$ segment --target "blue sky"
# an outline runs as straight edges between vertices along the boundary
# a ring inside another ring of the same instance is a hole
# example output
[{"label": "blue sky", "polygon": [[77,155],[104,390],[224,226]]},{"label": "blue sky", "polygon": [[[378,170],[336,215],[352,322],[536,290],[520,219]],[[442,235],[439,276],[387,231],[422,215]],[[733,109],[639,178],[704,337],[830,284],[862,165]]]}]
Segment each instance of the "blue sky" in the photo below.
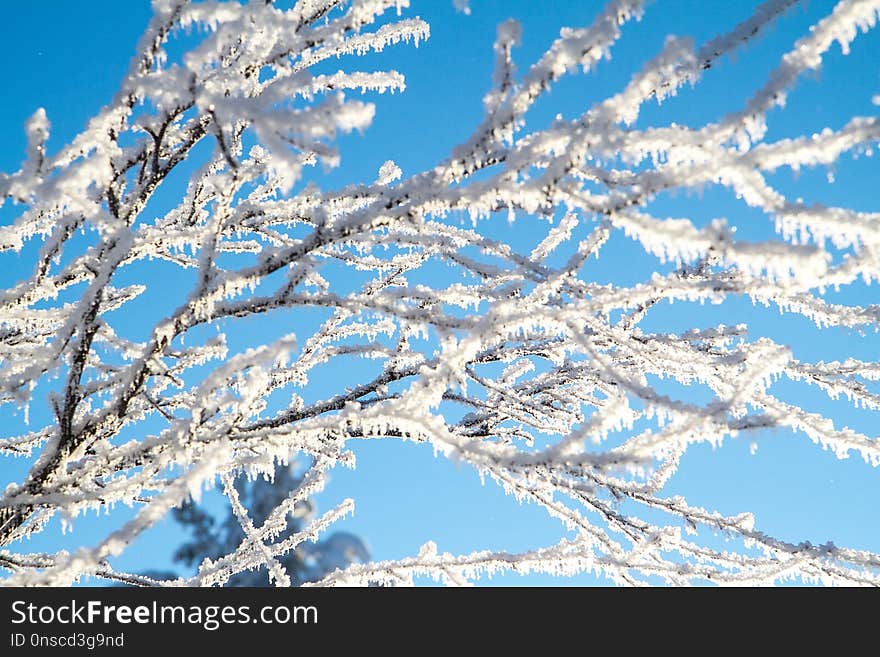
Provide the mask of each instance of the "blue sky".
[{"label": "blue sky", "polygon": [[[314,176],[324,189],[374,178],[381,163],[391,158],[408,174],[429,168],[467,137],[482,117],[481,97],[489,89],[496,24],[512,15],[524,24],[523,44],[515,53],[521,71],[536,59],[563,27],[588,24],[603,5],[589,0],[473,0],[471,16],[456,13],[450,0],[413,0],[410,13],[430,22],[432,37],[416,49],[401,44],[358,63],[361,68],[395,68],[407,76],[407,90],[402,94],[375,96],[377,116],[369,130],[340,139],[342,166]],[[317,500],[323,510],[345,497],[355,497],[357,513],[337,526],[362,536],[377,560],[414,555],[425,540],[436,540],[441,551],[464,552],[489,547],[517,551],[555,543],[565,532],[539,508],[520,505],[468,468],[435,458],[429,446],[376,441],[356,446],[358,469],[334,471],[330,486]],[[699,445],[687,454],[667,493],[685,495],[694,503],[726,513],[755,512],[758,528],[789,540],[809,540],[880,551],[880,508],[874,501],[880,491],[880,473],[856,458],[841,462],[801,437],[779,431],[756,436],[757,451],[751,453],[752,438],[726,441],[719,449]],[[16,170],[25,148],[24,121],[39,106],[45,107],[52,126],[50,152],[69,141],[113,94],[151,12],[144,0],[76,2],[47,0],[12,4],[4,9],[0,33],[9,56],[3,66],[4,101],[0,107],[0,171]],[[529,113],[532,128],[546,125],[558,112],[568,119],[617,90],[661,48],[667,35],[690,36],[699,44],[747,17],[755,3],[675,0],[650,4],[642,21],[628,25],[612,57],[590,74],[567,77]],[[645,111],[638,125],[701,124],[740,107],[799,36],[834,5],[828,0],[813,0],[790,12],[758,40],[712,69],[698,86]],[[858,38],[847,58],[834,46],[820,74],[801,79],[784,109],[770,115],[768,140],[842,127],[852,116],[877,114],[870,98],[880,92],[880,30]],[[838,329],[819,331],[802,317],[782,317],[775,308],[756,308],[747,300],[735,299],[715,307],[661,306],[652,311],[642,328],[672,332],[693,326],[748,323],[752,332],[791,346],[796,357],[806,360],[878,359],[879,336]],[[827,169],[775,173],[771,181],[782,190],[810,201],[876,211],[876,190],[880,179],[875,160],[845,156],[833,170],[836,182],[829,183]],[[739,227],[739,239],[760,240],[774,237],[771,221],[734,200],[728,190],[709,188],[700,195],[663,195],[650,208],[660,215],[691,216],[698,225],[723,215]],[[625,283],[646,278],[659,264],[622,235],[614,235],[594,267],[596,281]],[[877,418],[793,384],[780,384],[779,394],[810,409],[830,413],[837,423],[877,436]],[[117,563],[130,570],[167,565],[179,536],[170,520],[147,534]],[[34,550],[94,542],[107,524],[124,516],[118,513],[107,519],[77,519],[74,534],[61,535],[55,528],[28,544]],[[510,225],[504,220],[486,222],[481,230],[524,247],[537,241],[546,225],[525,219]],[[26,252],[0,259],[0,279],[4,288],[26,275]],[[863,305],[880,302],[876,289],[857,284],[835,296],[840,302]],[[0,483],[21,478],[28,463],[0,461]],[[506,577],[492,583],[561,583],[549,577]],[[341,373],[328,371],[312,392],[330,389]],[[250,327],[237,338],[244,344],[259,337],[260,327]],[[142,321],[134,314],[127,319],[133,332]],[[570,582],[585,584],[598,581],[586,575]],[[33,420],[45,417],[45,409],[33,408]],[[12,219],[7,206],[0,213],[3,222]],[[682,396],[700,393],[685,389]]]}]

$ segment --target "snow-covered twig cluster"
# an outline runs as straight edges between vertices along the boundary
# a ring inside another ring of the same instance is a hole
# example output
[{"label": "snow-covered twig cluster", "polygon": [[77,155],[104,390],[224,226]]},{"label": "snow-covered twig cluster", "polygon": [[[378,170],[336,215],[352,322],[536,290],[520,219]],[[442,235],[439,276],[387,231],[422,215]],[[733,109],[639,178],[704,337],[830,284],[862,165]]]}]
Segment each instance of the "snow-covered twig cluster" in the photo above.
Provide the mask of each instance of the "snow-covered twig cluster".
[{"label": "snow-covered twig cluster", "polygon": [[[843,0],[785,55],[757,93],[719,121],[702,126],[635,127],[644,102],[672,95],[776,21],[797,0],[768,0],[747,20],[700,47],[675,38],[618,92],[575,118],[532,130],[526,114],[561,77],[597,66],[644,7],[639,0],[612,0],[588,27],[567,30],[522,74],[513,64],[521,27],[510,21],[498,29],[494,86],[485,97],[485,118],[465,143],[431,169],[407,176],[390,160],[371,182],[328,191],[303,181],[305,167],[338,162],[333,137],[369,126],[374,107],[345,93],[402,91],[403,77],[393,72],[330,71],[327,62],[429,37],[427,23],[400,15],[407,0],[299,0],[289,10],[261,0],[249,3],[154,0],[154,17],[116,97],[67,148],[47,153],[48,120],[40,111],[28,123],[29,150],[20,171],[0,178],[3,202],[21,207],[13,223],[0,227],[0,249],[34,252],[31,275],[0,293],[0,402],[23,407],[47,402],[54,416],[42,428],[0,439],[0,450],[10,456],[35,455],[28,477],[7,487],[0,500],[0,560],[8,584],[53,585],[93,576],[146,585],[164,583],[114,570],[108,561],[185,500],[221,480],[245,538],[180,585],[222,584],[241,572],[265,566],[275,584],[290,583],[279,559],[353,509],[349,501],[289,536],[287,514],[322,487],[332,467],[352,464],[350,440],[426,441],[440,454],[472,467],[516,497],[539,505],[571,531],[565,541],[527,553],[442,554],[431,544],[407,560],[351,565],[318,584],[409,583],[417,575],[459,584],[496,571],[602,574],[619,583],[771,583],[787,578],[843,584],[880,584],[880,555],[827,545],[792,544],[761,532],[748,514],[728,517],[664,492],[684,453],[694,445],[772,428],[791,429],[843,458],[853,452],[872,465],[880,463],[878,441],[774,396],[770,383],[785,377],[875,411],[880,409],[877,362],[800,362],[785,345],[749,333],[745,325],[696,327],[676,335],[650,333],[639,326],[654,306],[669,301],[719,302],[737,295],[809,318],[819,327],[878,328],[880,309],[830,303],[825,289],[880,280],[880,215],[792,200],[767,181],[776,169],[823,165],[880,141],[880,120],[858,116],[839,130],[768,143],[764,119],[805,72],[817,69],[835,42],[842,50],[878,21],[880,0]],[[726,222],[652,216],[645,204],[663,191],[723,185],[774,223],[777,238],[759,243],[740,242]],[[187,299],[139,340],[126,339],[113,325],[157,279],[121,285],[126,272],[160,259],[193,274]],[[120,502],[134,506],[134,518],[90,548],[52,554],[30,554],[21,539],[42,529],[55,513],[67,517]],[[303,454],[311,463],[300,485],[256,527],[230,483],[242,471],[257,476]],[[583,272],[615,231],[639,243],[646,259],[677,264],[634,285],[599,285]],[[549,228],[538,245],[527,253],[480,233],[481,222],[499,212]],[[354,356],[369,360],[375,372],[321,399],[306,399],[305,390],[321,368]],[[232,354],[220,329],[256,316],[291,329]],[[189,179],[185,193],[169,211],[152,212],[151,200],[182,170]],[[656,380],[706,387],[713,395],[707,403],[673,399]],[[169,43],[189,29],[202,37],[180,57],[169,55]],[[717,530],[742,541],[743,549],[723,550],[700,538]],[[305,334],[296,317],[320,309],[322,322]],[[213,149],[200,169],[191,165],[200,143]]]}]

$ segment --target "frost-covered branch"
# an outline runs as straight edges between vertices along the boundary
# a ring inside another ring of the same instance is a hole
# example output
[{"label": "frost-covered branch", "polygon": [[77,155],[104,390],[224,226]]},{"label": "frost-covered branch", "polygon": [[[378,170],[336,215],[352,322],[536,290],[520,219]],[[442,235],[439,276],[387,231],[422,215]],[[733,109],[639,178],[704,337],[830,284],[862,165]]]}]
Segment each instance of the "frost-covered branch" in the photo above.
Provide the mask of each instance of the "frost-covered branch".
[{"label": "frost-covered branch", "polygon": [[[325,190],[309,180],[308,167],[339,163],[334,137],[369,126],[375,107],[347,94],[397,92],[406,86],[400,73],[353,69],[357,56],[427,39],[427,23],[389,10],[406,8],[405,0],[301,0],[288,10],[272,3],[155,1],[153,19],[117,95],[70,144],[53,154],[45,150],[50,124],[42,109],[27,123],[28,149],[19,171],[0,177],[3,204],[15,204],[15,220],[0,227],[0,250],[33,253],[31,274],[0,292],[0,404],[50,409],[44,426],[0,438],[0,452],[33,459],[26,479],[8,486],[0,499],[0,560],[9,584],[65,584],[89,575],[134,584],[223,584],[242,572],[265,568],[276,585],[292,583],[281,560],[352,509],[347,503],[291,534],[286,518],[339,464],[354,466],[349,440],[402,440],[428,443],[440,454],[468,465],[518,499],[539,505],[573,535],[556,545],[523,553],[440,554],[432,545],[407,560],[350,565],[319,584],[411,583],[417,575],[458,584],[498,571],[602,574],[619,583],[769,584],[788,578],[827,583],[878,584],[878,555],[826,545],[788,542],[757,530],[749,513],[729,517],[664,492],[682,457],[692,446],[772,429],[787,429],[844,458],[853,453],[874,467],[880,462],[878,440],[781,399],[772,384],[785,378],[870,411],[880,410],[880,367],[875,361],[803,362],[788,347],[751,332],[747,326],[694,326],[672,335],[642,328],[654,309],[669,301],[720,303],[740,296],[809,319],[818,327],[878,328],[880,309],[831,301],[826,289],[880,281],[880,214],[790,199],[771,182],[774,171],[833,164],[849,152],[866,152],[880,140],[878,117],[854,117],[842,127],[792,139],[766,141],[768,115],[837,42],[845,54],[858,33],[876,27],[880,0],[843,0],[787,53],[757,92],[715,123],[696,128],[673,124],[641,128],[640,109],[695,84],[719,60],[773,25],[795,0],[768,0],[743,22],[699,47],[675,37],[615,94],[570,119],[533,128],[528,111],[563,77],[598,67],[643,8],[640,1],[614,0],[587,26],[565,29],[536,62],[519,73],[514,62],[522,28],[512,21],[499,27],[495,71],[482,122],[448,157],[425,171],[406,173],[389,160],[372,181]],[[194,578],[169,582],[114,571],[108,564],[141,533],[221,480],[241,538],[201,564]],[[661,193],[710,186],[726,187],[776,229],[775,238],[756,243],[738,240],[731,220],[656,216],[648,205]],[[27,553],[22,538],[41,530],[55,513],[65,518],[118,504],[135,507],[131,520],[92,547],[49,555]],[[140,274],[136,285],[124,281],[160,262],[190,286],[177,307],[132,338],[120,318],[162,280]],[[302,457],[311,464],[299,486],[256,521],[239,498],[234,478],[272,476],[278,465]],[[599,284],[586,272],[614,234],[636,242],[656,273],[634,284]],[[535,246],[524,250],[482,234],[481,223],[500,213],[544,231]],[[245,348],[232,346],[229,333],[254,318],[273,326]],[[305,389],[335,365],[336,392],[311,399]],[[170,45],[189,29],[200,35],[189,51],[172,57]],[[741,548],[723,550],[702,539],[715,531],[730,536]],[[181,192],[173,208],[155,211],[157,191]],[[710,392],[681,400],[664,380]],[[352,359],[365,362],[366,375],[344,376]],[[338,57],[346,69],[327,69]]]}]

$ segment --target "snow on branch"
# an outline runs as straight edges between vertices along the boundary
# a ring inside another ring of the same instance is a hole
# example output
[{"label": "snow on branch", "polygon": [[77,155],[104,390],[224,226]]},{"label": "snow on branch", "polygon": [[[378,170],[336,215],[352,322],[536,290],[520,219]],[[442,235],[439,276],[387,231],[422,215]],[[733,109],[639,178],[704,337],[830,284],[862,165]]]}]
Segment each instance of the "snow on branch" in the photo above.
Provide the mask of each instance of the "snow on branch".
[{"label": "snow on branch", "polygon": [[[355,508],[349,500],[294,533],[286,532],[288,514],[324,485],[333,466],[355,466],[349,443],[358,439],[426,443],[446,458],[465,464],[518,500],[538,505],[569,533],[560,543],[524,552],[441,553],[433,543],[405,560],[354,564],[329,574],[319,585],[413,583],[419,577],[461,585],[495,572],[596,573],[622,584],[770,584],[791,578],[806,582],[879,585],[880,555],[835,546],[788,542],[762,532],[747,511],[730,517],[669,493],[668,484],[689,448],[774,429],[791,431],[842,458],[854,454],[875,468],[880,462],[879,440],[782,398],[773,384],[785,379],[870,412],[880,411],[880,365],[866,361],[807,362],[746,325],[694,326],[671,335],[642,328],[653,309],[669,302],[721,303],[740,296],[827,327],[878,330],[880,308],[832,302],[825,289],[880,282],[880,213],[805,203],[773,187],[776,170],[832,165],[849,152],[867,152],[880,141],[878,117],[857,115],[839,129],[767,142],[767,120],[805,73],[820,68],[834,43],[846,54],[854,40],[878,23],[880,0],[842,0],[786,53],[758,90],[713,124],[640,127],[643,104],[679,93],[771,25],[797,1],[769,0],[741,23],[702,45],[675,36],[616,93],[567,120],[531,127],[528,112],[561,78],[598,67],[643,8],[638,0],[611,0],[590,25],[567,28],[520,74],[514,60],[523,29],[512,20],[499,26],[483,121],[448,158],[421,172],[405,172],[390,159],[365,183],[324,190],[308,179],[308,167],[339,164],[336,136],[369,127],[376,107],[351,95],[404,91],[399,72],[357,70],[358,56],[417,45],[430,35],[424,20],[400,15],[407,0],[301,0],[293,4],[155,0],[153,18],[117,94],[66,147],[48,152],[49,120],[41,109],[27,122],[27,150],[18,171],[0,176],[1,204],[14,206],[14,218],[0,227],[0,251],[27,254],[28,274],[0,292],[0,404],[33,412],[41,426],[0,437],[2,456],[30,459],[30,471],[0,496],[0,564],[12,585],[67,584],[89,576],[139,585],[217,585],[239,573],[264,568],[275,586],[292,583],[281,560]],[[109,563],[145,531],[219,481],[244,538],[217,558],[204,560],[193,578],[168,581],[116,571]],[[743,208],[763,215],[776,236],[757,243],[736,239],[736,219],[654,215],[648,203],[665,192],[710,186],[730,189]],[[72,523],[78,514],[122,504],[135,508],[131,519],[93,546],[50,554],[29,553],[23,538],[43,530],[54,515]],[[239,499],[234,477],[271,477],[277,465],[298,459],[309,464],[300,484],[257,521]],[[633,284],[599,284],[585,272],[615,236],[631,240],[656,273]],[[123,318],[162,283],[160,267],[189,282],[178,306],[131,338]],[[543,232],[524,250],[485,235],[480,226],[500,212]],[[250,319],[264,323],[247,348],[232,347],[228,332]],[[336,390],[314,399],[306,389],[334,366]],[[353,357],[370,363],[371,375],[346,381],[346,364]],[[664,382],[699,387],[710,395],[676,398]],[[171,209],[153,211],[158,190],[180,192]],[[187,31],[199,36],[181,57],[169,45]],[[740,547],[724,549],[705,537],[720,531]],[[454,277],[430,277],[438,262]]]}]

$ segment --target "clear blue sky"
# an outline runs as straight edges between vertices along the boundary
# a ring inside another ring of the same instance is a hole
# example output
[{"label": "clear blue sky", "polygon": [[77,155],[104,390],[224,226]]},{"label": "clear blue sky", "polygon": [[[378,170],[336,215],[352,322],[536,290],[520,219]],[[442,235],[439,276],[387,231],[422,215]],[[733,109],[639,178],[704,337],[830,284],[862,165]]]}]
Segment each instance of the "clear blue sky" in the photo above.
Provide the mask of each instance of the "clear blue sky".
[{"label": "clear blue sky", "polygon": [[[564,26],[587,25],[603,4],[589,0],[473,0],[471,16],[455,13],[451,0],[413,0],[410,13],[428,20],[433,36],[416,50],[402,44],[370,57],[358,67],[394,68],[407,75],[406,93],[368,98],[377,104],[377,117],[368,132],[341,139],[342,166],[315,179],[324,188],[375,178],[378,167],[390,157],[408,174],[432,166],[468,135],[482,116],[481,98],[490,85],[495,26],[510,15],[522,21],[525,35],[516,55],[521,71],[533,62]],[[522,506],[467,468],[434,457],[430,447],[377,441],[356,446],[358,469],[334,472],[331,484],[318,500],[322,510],[349,495],[357,501],[356,515],[337,526],[362,536],[377,560],[415,555],[423,541],[435,539],[441,550],[459,553],[492,547],[515,551],[556,543],[565,531],[536,507]],[[24,152],[23,122],[39,106],[45,107],[52,125],[50,151],[62,146],[113,96],[151,11],[146,0],[44,1],[11,3],[4,7],[0,31],[8,55],[3,65],[3,102],[0,106],[0,171],[16,170]],[[729,440],[717,449],[701,445],[687,454],[667,493],[687,495],[691,502],[726,513],[755,512],[759,529],[789,540],[833,541],[839,545],[880,551],[880,473],[856,458],[840,462],[799,436],[778,432],[757,436],[757,452],[750,454],[750,439]],[[755,1],[670,0],[651,3],[642,21],[627,26],[620,44],[596,72],[566,79],[529,114],[534,126],[543,125],[558,113],[571,117],[620,88],[647,59],[658,52],[668,34],[692,36],[698,44],[748,16]],[[697,125],[739,108],[806,28],[830,10],[830,0],[814,0],[790,13],[756,42],[708,72],[699,86],[646,111],[639,125],[676,123]],[[877,114],[870,98],[880,92],[880,30],[857,39],[848,58],[834,46],[821,73],[801,80],[784,109],[770,116],[769,140],[841,126],[852,116]],[[680,304],[654,309],[643,326],[644,330],[676,331],[693,326],[748,323],[753,332],[792,346],[795,356],[805,360],[878,359],[879,336],[846,330],[818,331],[803,318],[782,317],[775,309],[755,308],[747,301],[733,300],[713,308]],[[836,183],[829,183],[826,169],[773,175],[773,184],[806,200],[876,211],[877,161],[844,157],[834,171]],[[660,215],[692,216],[698,225],[722,215],[738,226],[740,239],[771,239],[772,222],[735,202],[726,190],[707,189],[702,196],[661,196],[650,208]],[[644,279],[658,264],[619,234],[604,248],[595,279],[626,283]],[[178,537],[170,520],[147,534],[117,562],[122,568],[167,567]],[[877,436],[878,419],[791,383],[780,394],[811,409],[831,413],[836,422]],[[94,542],[107,524],[124,518],[125,511],[102,520],[77,519],[74,533],[63,536],[53,528],[27,545],[36,550]],[[486,223],[484,230],[522,244],[533,243],[544,223]],[[0,257],[0,285],[7,287],[27,274],[25,255]],[[846,303],[880,303],[877,289],[855,284],[835,297]],[[0,460],[0,484],[21,478],[28,463]],[[507,577],[492,583],[561,583],[548,577]],[[310,392],[319,395],[344,373],[330,372]],[[238,337],[243,345],[259,336],[258,326]],[[18,427],[21,418],[1,413],[7,427]],[[45,409],[31,408],[33,423],[47,417]],[[5,223],[13,218],[7,206],[0,214]],[[140,317],[130,316],[130,328],[136,332]],[[596,582],[585,575],[572,583]]]}]

